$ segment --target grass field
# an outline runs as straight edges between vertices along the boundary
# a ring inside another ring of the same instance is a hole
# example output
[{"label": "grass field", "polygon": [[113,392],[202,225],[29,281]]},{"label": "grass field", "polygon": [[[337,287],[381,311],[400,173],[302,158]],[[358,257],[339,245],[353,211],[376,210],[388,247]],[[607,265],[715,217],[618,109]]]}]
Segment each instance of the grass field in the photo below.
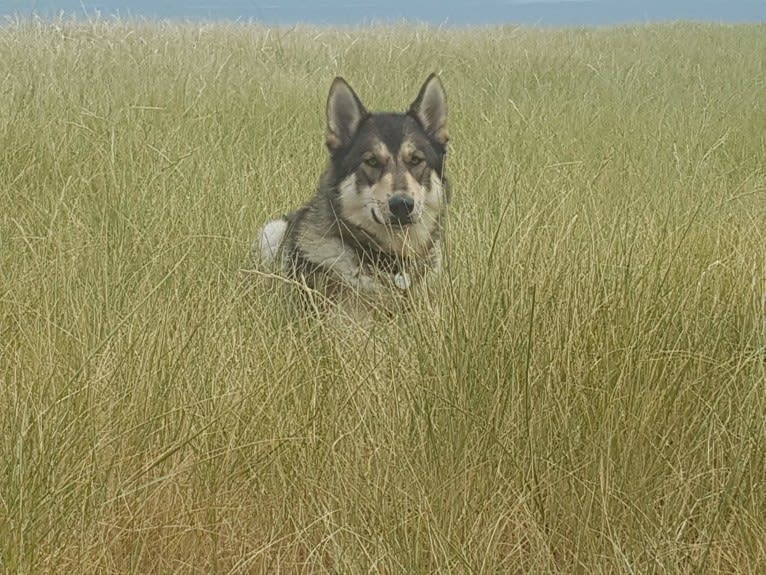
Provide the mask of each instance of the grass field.
[{"label": "grass field", "polygon": [[[584,30],[505,28],[454,30],[404,26],[361,29],[269,29],[252,25],[180,25],[118,22],[42,23],[23,21],[0,26],[0,571],[11,573],[766,573],[766,25],[719,26],[687,24]],[[281,297],[256,282],[247,251],[261,221],[296,206],[311,194],[324,165],[324,103],[332,77],[342,73],[372,109],[404,109],[430,71],[440,72],[450,99],[452,205],[446,274],[417,300],[413,314],[387,323],[348,327],[297,314]]]}]

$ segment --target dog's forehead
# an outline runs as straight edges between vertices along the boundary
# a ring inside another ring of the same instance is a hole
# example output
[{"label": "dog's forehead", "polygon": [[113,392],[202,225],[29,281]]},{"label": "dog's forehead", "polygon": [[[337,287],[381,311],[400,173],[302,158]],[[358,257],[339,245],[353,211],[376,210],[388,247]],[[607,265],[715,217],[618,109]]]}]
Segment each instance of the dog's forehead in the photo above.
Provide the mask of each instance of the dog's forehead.
[{"label": "dog's forehead", "polygon": [[380,139],[374,136],[373,136],[369,142],[368,147],[369,151],[373,152],[376,156],[383,159],[387,159],[391,156],[391,152],[388,146]]},{"label": "dog's forehead", "polygon": [[371,115],[360,129],[361,140],[366,147],[373,148],[379,144],[383,145],[389,154],[398,155],[403,146],[411,148],[417,148],[429,145],[427,137],[415,119],[405,114],[383,113],[377,113]]},{"label": "dog's forehead", "polygon": [[392,157],[397,156],[406,158],[410,156],[419,149],[410,137],[406,136],[403,138],[397,150],[392,153],[391,148],[382,140],[374,135],[368,142],[365,148],[365,153],[372,152],[376,157],[382,161],[386,161]]}]

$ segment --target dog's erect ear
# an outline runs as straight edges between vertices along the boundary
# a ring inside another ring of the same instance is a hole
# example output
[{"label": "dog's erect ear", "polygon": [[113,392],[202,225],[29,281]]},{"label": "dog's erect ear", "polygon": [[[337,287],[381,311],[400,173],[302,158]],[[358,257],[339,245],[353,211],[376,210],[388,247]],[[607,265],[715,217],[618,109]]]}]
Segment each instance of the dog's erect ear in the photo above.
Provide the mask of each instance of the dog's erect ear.
[{"label": "dog's erect ear", "polygon": [[326,144],[330,151],[334,152],[348,145],[353,138],[360,124],[369,114],[360,100],[348,83],[342,77],[336,77],[331,85],[326,108],[327,121],[326,138]]},{"label": "dog's erect ear", "polygon": [[449,138],[447,128],[447,101],[444,89],[437,75],[432,73],[424,83],[417,97],[410,107],[409,113],[417,119],[429,135],[442,145],[446,145]]}]

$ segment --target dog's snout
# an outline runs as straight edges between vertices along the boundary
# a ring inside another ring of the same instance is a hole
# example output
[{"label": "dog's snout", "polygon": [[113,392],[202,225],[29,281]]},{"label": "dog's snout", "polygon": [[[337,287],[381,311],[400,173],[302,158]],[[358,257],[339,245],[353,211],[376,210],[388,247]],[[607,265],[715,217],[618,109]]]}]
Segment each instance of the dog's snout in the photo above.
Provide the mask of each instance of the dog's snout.
[{"label": "dog's snout", "polygon": [[404,194],[395,194],[389,200],[389,209],[394,217],[400,220],[405,220],[409,218],[415,207],[415,203],[413,198]]}]

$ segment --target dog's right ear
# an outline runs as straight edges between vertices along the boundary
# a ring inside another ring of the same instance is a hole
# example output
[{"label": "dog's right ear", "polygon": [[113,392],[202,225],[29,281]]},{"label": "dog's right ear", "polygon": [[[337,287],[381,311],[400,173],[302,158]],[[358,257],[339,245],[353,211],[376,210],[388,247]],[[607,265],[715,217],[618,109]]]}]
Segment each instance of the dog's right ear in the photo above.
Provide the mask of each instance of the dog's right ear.
[{"label": "dog's right ear", "polygon": [[447,100],[445,91],[437,75],[432,73],[424,83],[416,99],[410,106],[409,114],[413,115],[423,127],[436,141],[445,146],[449,139],[447,128]]},{"label": "dog's right ear", "polygon": [[331,153],[343,148],[351,142],[360,124],[369,114],[360,100],[348,83],[342,77],[336,77],[331,86],[326,107],[327,122],[326,137],[326,144]]}]

